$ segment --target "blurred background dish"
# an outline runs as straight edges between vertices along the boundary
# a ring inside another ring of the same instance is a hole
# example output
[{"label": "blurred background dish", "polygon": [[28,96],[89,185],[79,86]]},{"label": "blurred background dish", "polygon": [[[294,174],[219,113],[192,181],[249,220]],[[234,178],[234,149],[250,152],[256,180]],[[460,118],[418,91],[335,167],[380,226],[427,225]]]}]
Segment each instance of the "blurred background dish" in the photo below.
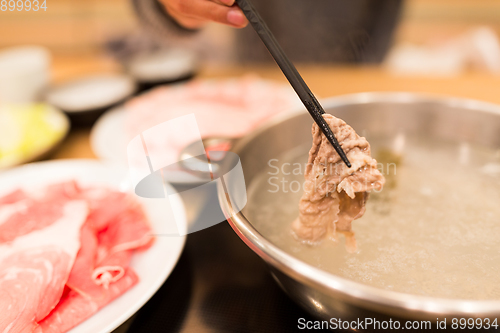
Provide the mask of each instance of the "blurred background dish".
[{"label": "blurred background dish", "polygon": [[[202,138],[213,137],[238,138],[248,133],[273,116],[293,110],[300,104],[300,100],[289,86],[269,80],[265,80],[252,76],[219,80],[199,80],[184,84],[159,87],[137,97],[101,117],[94,126],[91,136],[91,143],[94,153],[101,159],[127,164],[127,145],[132,138],[146,130],[169,120],[189,114],[194,114]],[[148,150],[150,155],[159,154],[177,159],[183,149],[193,142],[180,129],[175,133],[171,133],[168,142],[158,142],[153,146],[157,151]],[[187,183],[199,183],[207,180],[180,169],[166,175],[167,181],[178,184]]]},{"label": "blurred background dish", "polygon": [[49,105],[42,103],[33,103],[29,104],[0,104],[0,169],[6,168],[36,160],[47,155],[64,139],[70,128],[69,120],[61,111]]},{"label": "blurred background dish", "polygon": [[195,53],[184,49],[167,49],[138,54],[129,59],[125,63],[125,67],[128,74],[134,78],[138,83],[140,92],[159,85],[177,82],[189,79],[193,77],[198,69],[198,60]]},{"label": "blurred background dish", "polygon": [[0,102],[21,103],[32,102],[37,101],[43,88],[49,83],[50,73],[51,56],[49,50],[40,46],[22,46],[4,49],[0,53]]},{"label": "blurred background dish", "polygon": [[[143,306],[160,287],[171,273],[177,262],[185,244],[186,236],[164,237],[158,236],[152,246],[145,251],[134,254],[130,264],[135,271],[139,278],[139,283],[100,310],[91,317],[71,330],[70,333],[108,333],[124,322]],[[112,165],[93,160],[75,160],[65,160],[35,163],[15,168],[4,173],[0,174],[0,196],[20,187],[28,190],[67,180],[74,180],[83,186],[105,186],[118,191],[127,192],[134,191],[130,187],[127,175],[127,168],[119,165]],[[137,198],[144,209],[155,234],[161,234],[165,229],[165,224],[171,222],[167,213],[164,200],[146,200]],[[169,199],[171,209],[176,218],[176,224],[180,231],[187,228],[183,203],[177,198]],[[171,187],[166,183],[167,188]]]},{"label": "blurred background dish", "polygon": [[[127,111],[124,106],[119,106],[107,112],[101,117],[98,120],[93,127],[90,137],[90,142],[93,153],[102,160],[127,165],[127,154],[126,150],[129,140],[128,136],[125,130],[126,124]],[[166,181],[176,184],[197,184],[206,180],[184,171],[179,170],[178,172],[171,173],[166,177]]]},{"label": "blurred background dish", "polygon": [[107,110],[123,102],[134,94],[137,88],[134,80],[129,76],[122,74],[99,74],[84,77],[59,84],[48,89],[45,94],[45,100],[49,103],[66,112],[74,125],[91,125],[103,113]]},{"label": "blurred background dish", "polygon": [[127,162],[126,150],[127,142],[127,137],[124,130],[125,126],[126,109],[122,105],[110,110],[100,117],[92,128],[90,139],[92,150],[97,157],[105,161],[110,161],[116,163],[126,164]]}]

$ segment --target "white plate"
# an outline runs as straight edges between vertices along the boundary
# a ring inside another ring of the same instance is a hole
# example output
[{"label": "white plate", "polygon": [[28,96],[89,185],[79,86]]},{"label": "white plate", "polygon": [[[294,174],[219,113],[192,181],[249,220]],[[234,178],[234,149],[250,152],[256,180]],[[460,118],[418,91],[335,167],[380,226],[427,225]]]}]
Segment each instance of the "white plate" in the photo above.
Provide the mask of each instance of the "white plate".
[{"label": "white plate", "polygon": [[[255,109],[260,102],[259,97],[263,90],[262,85],[267,85],[276,91],[271,96],[280,102],[286,101],[281,110],[273,110],[278,117],[283,113],[294,111],[301,104],[296,94],[287,86],[260,79],[244,78],[237,79],[233,78],[225,80],[208,80],[198,81],[197,85],[183,84],[168,87],[170,89],[160,88],[135,98],[139,105],[152,103],[151,107],[155,110],[161,106],[166,107],[161,99],[174,94],[179,94],[181,101],[172,102],[170,112],[177,117],[188,112],[184,108],[183,99],[187,102],[188,107],[198,108],[198,111],[202,112],[203,99],[200,100],[200,104],[193,103],[190,107],[190,102],[197,99],[200,91],[218,91],[214,88],[220,87],[227,94],[231,93],[242,98],[248,98],[242,93],[248,93],[254,102],[250,107]],[[128,110],[124,106],[120,106],[106,113],[98,119],[91,132],[91,146],[95,154],[101,159],[123,164],[127,164],[127,152],[128,138],[126,129],[127,125]],[[168,182],[179,184],[198,184],[206,182],[206,178],[202,178],[186,171],[170,171],[165,175]],[[225,135],[221,133],[221,137],[243,135],[252,129],[272,119],[266,117],[248,121],[254,125],[247,127],[240,133],[233,131]],[[232,120],[219,114],[217,122],[231,121]],[[214,103],[207,102],[207,108],[214,107]],[[215,136],[213,130],[208,130],[211,136]],[[229,102],[225,110],[233,106]],[[245,86],[247,90],[241,91]],[[203,118],[199,121],[208,120]],[[205,111],[205,115],[210,114]],[[158,110],[161,114],[163,111]],[[187,145],[193,142],[188,142]]]},{"label": "white plate", "polygon": [[136,90],[136,82],[130,77],[123,74],[99,74],[97,75],[92,75],[66,82],[50,88],[45,94],[45,98],[48,103],[55,106],[68,113],[84,113],[90,111],[115,105],[133,94]]},{"label": "white plate", "polygon": [[[125,131],[125,126],[126,110],[121,106],[107,112],[102,116],[98,120],[92,129],[90,139],[91,146],[93,151],[99,159],[116,163],[127,165],[127,145],[128,143]],[[170,171],[166,176],[166,181],[177,184],[196,184],[206,182],[206,180],[184,171]]]},{"label": "white plate", "polygon": [[127,157],[126,153],[127,141],[126,134],[124,130],[125,126],[126,111],[122,105],[107,112],[99,118],[91,130],[90,139],[90,143],[93,151],[97,157],[105,161],[109,161],[126,165],[127,163]]},{"label": "white plate", "polygon": [[[69,331],[71,333],[109,333],[128,319],[146,303],[163,284],[174,268],[179,258],[185,243],[185,236],[176,237],[158,237],[150,249],[134,254],[130,265],[140,278],[138,284],[106,306],[84,322]],[[123,191],[130,190],[126,168],[124,166],[110,165],[95,160],[63,160],[35,163],[18,167],[0,174],[0,195],[5,194],[16,188],[21,187],[27,188],[32,186],[36,187],[51,183],[74,179],[84,186],[89,185],[102,185]],[[143,206],[148,216],[154,231],[158,233],[165,220],[165,199],[145,199],[137,198]],[[187,228],[183,203],[179,199],[171,198],[170,205],[177,217],[181,217],[182,221],[177,220],[181,227]]]},{"label": "white plate", "polygon": [[140,54],[127,61],[126,66],[127,72],[138,81],[142,83],[167,82],[177,80],[195,73],[198,67],[198,58],[195,52],[190,51],[183,49],[164,49],[145,54]]}]

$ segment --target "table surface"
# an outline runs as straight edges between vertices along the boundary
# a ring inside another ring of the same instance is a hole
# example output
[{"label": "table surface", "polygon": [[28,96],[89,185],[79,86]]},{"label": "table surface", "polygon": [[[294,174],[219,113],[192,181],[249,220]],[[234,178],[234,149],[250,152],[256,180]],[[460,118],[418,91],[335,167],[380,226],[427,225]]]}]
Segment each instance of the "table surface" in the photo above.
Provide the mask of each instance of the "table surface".
[{"label": "table surface", "polygon": [[[296,332],[298,318],[313,319],[285,295],[279,288],[269,273],[265,263],[244,244],[231,229],[226,221],[215,226],[188,236],[185,249],[174,271],[154,297],[133,317],[115,331],[115,333],[137,332]],[[324,97],[369,91],[402,91],[423,92],[484,100],[500,104],[500,77],[482,73],[469,73],[453,78],[399,77],[387,73],[383,68],[367,67],[298,67],[305,80],[319,97]],[[91,72],[115,72],[121,69],[109,59],[62,58],[55,61],[53,78],[56,82]],[[49,158],[53,159],[74,158],[95,158],[89,143],[90,128],[74,128],[65,141]],[[208,68],[201,71],[198,77],[226,77],[254,73],[264,78],[285,81],[280,71],[273,67],[240,67],[236,68]],[[188,207],[188,214],[192,220],[196,218],[202,208],[199,204]],[[216,198],[210,198],[205,204],[216,204]]]}]

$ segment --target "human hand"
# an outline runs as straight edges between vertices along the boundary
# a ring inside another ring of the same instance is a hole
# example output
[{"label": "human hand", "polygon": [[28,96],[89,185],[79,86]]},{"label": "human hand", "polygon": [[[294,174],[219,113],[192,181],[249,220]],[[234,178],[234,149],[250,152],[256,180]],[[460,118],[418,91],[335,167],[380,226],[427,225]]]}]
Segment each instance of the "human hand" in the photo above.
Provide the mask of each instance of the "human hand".
[{"label": "human hand", "polygon": [[245,27],[248,22],[240,8],[235,5],[235,0],[159,0],[164,6],[169,15],[181,25],[187,28],[192,29],[199,28],[208,22],[212,21],[228,25],[232,27],[241,28]]}]

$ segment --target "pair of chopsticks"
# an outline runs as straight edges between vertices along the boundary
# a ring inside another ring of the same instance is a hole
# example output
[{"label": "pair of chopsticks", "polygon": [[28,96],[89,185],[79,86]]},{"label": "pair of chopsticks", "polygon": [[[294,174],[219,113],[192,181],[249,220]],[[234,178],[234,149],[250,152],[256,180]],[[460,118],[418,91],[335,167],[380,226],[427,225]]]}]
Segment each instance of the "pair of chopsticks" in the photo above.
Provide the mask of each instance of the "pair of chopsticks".
[{"label": "pair of chopsticks", "polygon": [[302,78],[295,67],[286,55],[273,35],[253,5],[249,0],[236,0],[236,2],[243,12],[252,26],[259,36],[288,80],[315,122],[320,128],[341,158],[344,163],[350,168],[351,164],[343,150],[326,122],[322,116],[325,112],[323,108]]}]

